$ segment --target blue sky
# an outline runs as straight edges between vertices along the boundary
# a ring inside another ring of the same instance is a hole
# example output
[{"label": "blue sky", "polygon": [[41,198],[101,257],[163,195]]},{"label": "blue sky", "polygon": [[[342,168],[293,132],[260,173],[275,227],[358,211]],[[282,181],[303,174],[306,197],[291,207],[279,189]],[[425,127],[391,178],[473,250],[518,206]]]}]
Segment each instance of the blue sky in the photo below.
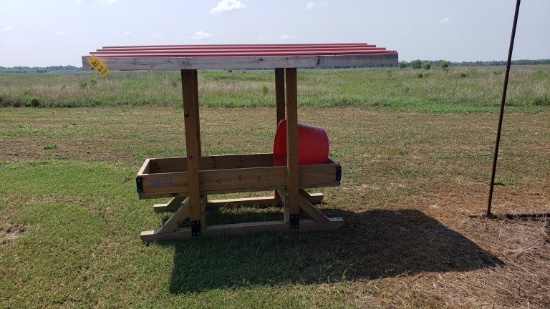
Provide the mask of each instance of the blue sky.
[{"label": "blue sky", "polygon": [[[398,51],[400,60],[410,61],[415,59],[461,61],[506,60],[516,0],[376,0],[324,0],[316,1],[284,0],[269,1],[265,0],[9,0],[0,0],[0,66],[24,66],[81,65],[81,56],[103,46],[122,45],[257,43],[329,43],[366,42]],[[523,0],[521,7],[513,59],[550,59],[550,0]]]}]

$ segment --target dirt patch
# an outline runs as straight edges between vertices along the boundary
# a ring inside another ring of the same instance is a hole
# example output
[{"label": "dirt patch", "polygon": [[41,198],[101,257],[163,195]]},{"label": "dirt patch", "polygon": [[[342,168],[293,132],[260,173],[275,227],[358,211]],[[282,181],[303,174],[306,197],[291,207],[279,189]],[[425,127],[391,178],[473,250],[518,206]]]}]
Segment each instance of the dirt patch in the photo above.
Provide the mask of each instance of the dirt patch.
[{"label": "dirt patch", "polygon": [[12,241],[18,238],[23,235],[26,231],[27,227],[26,225],[16,225],[8,223],[0,223],[0,245],[2,245]]}]

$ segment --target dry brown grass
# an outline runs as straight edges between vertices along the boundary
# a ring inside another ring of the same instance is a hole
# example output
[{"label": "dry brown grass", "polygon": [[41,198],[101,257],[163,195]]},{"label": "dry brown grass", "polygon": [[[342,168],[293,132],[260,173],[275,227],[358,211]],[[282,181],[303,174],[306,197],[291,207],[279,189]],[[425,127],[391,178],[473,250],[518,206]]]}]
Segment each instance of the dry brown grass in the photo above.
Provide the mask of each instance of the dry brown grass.
[{"label": "dry brown grass", "polygon": [[[325,189],[326,202],[321,206],[327,213],[344,216],[346,226],[338,232],[312,234],[303,245],[305,251],[331,253],[336,269],[346,270],[341,276],[328,278],[329,283],[314,283],[306,289],[314,294],[336,293],[343,303],[355,307],[414,308],[550,308],[550,243],[542,232],[543,220],[497,220],[468,218],[470,214],[481,214],[485,211],[497,119],[497,114],[425,114],[376,111],[351,107],[334,109],[300,108],[300,120],[326,128],[331,141],[331,155],[343,164],[344,176],[341,187]],[[115,162],[138,167],[146,157],[180,156],[185,153],[181,110],[173,108],[144,107],[124,108],[69,109],[21,109],[4,111],[0,125],[0,162],[57,159],[63,160]],[[550,112],[534,114],[506,114],[493,209],[495,213],[539,212],[550,211]],[[203,152],[207,154],[269,152],[275,128],[274,111],[268,108],[241,109],[201,108]],[[3,225],[0,229],[3,233],[17,227]],[[311,256],[310,264],[316,262],[317,256]]]},{"label": "dry brown grass", "polygon": [[5,244],[16,239],[22,235],[26,230],[26,226],[22,225],[15,225],[2,221],[0,224],[0,245]]}]

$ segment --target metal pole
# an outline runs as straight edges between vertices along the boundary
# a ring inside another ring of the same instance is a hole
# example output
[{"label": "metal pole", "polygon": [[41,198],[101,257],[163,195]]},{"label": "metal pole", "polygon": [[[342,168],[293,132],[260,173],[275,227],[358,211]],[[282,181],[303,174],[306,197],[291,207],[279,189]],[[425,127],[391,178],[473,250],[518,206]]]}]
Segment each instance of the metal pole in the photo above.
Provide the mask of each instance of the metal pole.
[{"label": "metal pole", "polygon": [[498,156],[504,113],[504,109],[506,100],[506,96],[512,55],[515,37],[517,23],[519,12],[520,4],[521,0],[517,0],[516,5],[512,31],[507,62],[504,84],[501,103],[499,120],[494,154],[492,171],[488,202],[486,215],[490,217],[492,216],[491,209],[494,187]]}]

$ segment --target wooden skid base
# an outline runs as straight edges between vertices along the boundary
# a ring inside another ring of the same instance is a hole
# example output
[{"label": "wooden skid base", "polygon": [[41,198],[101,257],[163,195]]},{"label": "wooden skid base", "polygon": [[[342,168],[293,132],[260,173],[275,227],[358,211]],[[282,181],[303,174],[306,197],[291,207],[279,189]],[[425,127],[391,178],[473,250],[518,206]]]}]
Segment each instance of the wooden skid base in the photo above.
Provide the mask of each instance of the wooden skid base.
[{"label": "wooden skid base", "polygon": [[[299,222],[300,228],[296,230],[291,230],[288,222],[280,221],[257,222],[221,225],[207,226],[201,235],[217,236],[226,235],[242,235],[251,233],[266,232],[295,232],[314,231],[335,230],[339,229],[343,226],[344,222],[341,217],[335,217],[326,222],[318,222],[308,219],[304,219]],[[174,232],[158,233],[155,231],[143,231],[140,236],[143,242],[152,242],[164,240],[182,240],[191,238],[191,229],[176,229]]]},{"label": "wooden skid base", "polygon": [[[273,197],[254,197],[250,198],[226,199],[213,200],[207,201],[207,207],[210,208],[229,207],[227,208],[243,206],[248,207],[254,207],[256,206],[261,207],[282,206],[282,203]],[[164,204],[154,204],[154,212],[176,211],[181,205],[182,197],[178,204],[177,198],[175,198],[168,203]],[[315,205],[321,203],[324,197],[323,193],[312,193],[305,197],[310,203]]]}]

